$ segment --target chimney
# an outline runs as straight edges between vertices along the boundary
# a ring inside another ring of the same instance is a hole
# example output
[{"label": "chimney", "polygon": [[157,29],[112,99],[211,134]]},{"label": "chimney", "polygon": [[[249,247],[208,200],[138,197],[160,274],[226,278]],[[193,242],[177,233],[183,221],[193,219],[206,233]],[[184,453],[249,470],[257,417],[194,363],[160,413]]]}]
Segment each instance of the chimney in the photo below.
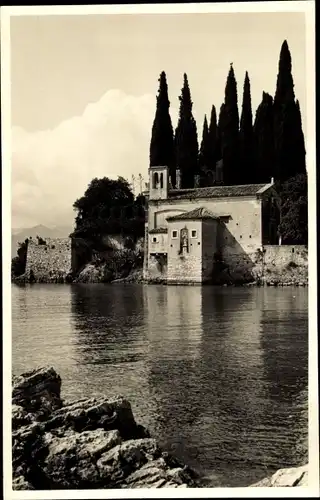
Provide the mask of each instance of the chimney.
[{"label": "chimney", "polygon": [[200,186],[200,174],[199,176],[198,174],[194,176],[194,186],[195,188],[199,188]]},{"label": "chimney", "polygon": [[271,185],[275,184],[274,183],[274,178],[272,176],[271,181]]},{"label": "chimney", "polygon": [[176,172],[176,189],[181,189],[181,174],[180,169],[177,169]]},{"label": "chimney", "polygon": [[172,180],[170,175],[169,178],[168,185],[169,189],[172,189]]}]

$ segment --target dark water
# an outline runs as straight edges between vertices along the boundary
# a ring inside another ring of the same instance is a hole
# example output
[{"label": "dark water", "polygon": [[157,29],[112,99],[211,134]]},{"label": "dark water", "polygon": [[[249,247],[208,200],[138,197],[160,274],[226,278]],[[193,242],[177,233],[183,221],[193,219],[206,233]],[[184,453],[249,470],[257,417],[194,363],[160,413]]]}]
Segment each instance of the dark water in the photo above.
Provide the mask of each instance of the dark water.
[{"label": "dark water", "polygon": [[13,372],[18,373],[40,365],[53,365],[61,375],[63,397],[70,399],[102,395],[123,395],[131,401],[136,419],[147,427],[163,446],[191,466],[206,473],[212,486],[246,486],[281,467],[300,465],[307,455],[307,377],[308,347],[307,288],[253,288],[171,287],[134,285],[96,285],[37,285],[12,288],[13,326]]}]

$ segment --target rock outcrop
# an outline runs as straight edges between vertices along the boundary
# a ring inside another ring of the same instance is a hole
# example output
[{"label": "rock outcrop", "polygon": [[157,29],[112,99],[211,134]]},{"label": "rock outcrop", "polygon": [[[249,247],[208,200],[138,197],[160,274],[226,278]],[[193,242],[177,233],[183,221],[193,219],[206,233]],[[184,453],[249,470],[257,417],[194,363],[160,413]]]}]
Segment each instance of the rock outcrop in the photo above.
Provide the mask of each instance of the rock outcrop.
[{"label": "rock outcrop", "polygon": [[123,249],[97,254],[95,259],[84,266],[74,279],[74,282],[79,283],[97,283],[124,282],[133,283],[142,282],[142,274],[143,254],[140,250]]},{"label": "rock outcrop", "polygon": [[299,467],[289,468],[280,469],[274,474],[270,477],[264,479],[252,485],[252,487],[304,487],[308,486],[308,464]]},{"label": "rock outcrop", "polygon": [[12,396],[13,404],[12,413],[13,481],[13,490],[40,489],[141,488],[193,487],[197,485],[197,478],[194,472],[160,449],[156,441],[151,439],[147,430],[136,423],[129,402],[120,396],[113,399],[102,397],[98,399],[85,399],[67,403],[63,402],[60,397],[61,379],[53,368],[41,368],[14,378]]},{"label": "rock outcrop", "polygon": [[[40,368],[13,378],[12,406],[13,490],[19,490],[137,488],[178,488],[199,487],[204,485],[195,472],[161,449],[145,428],[135,422],[130,403],[121,396],[110,399],[106,397],[79,400],[67,403],[60,398],[61,378],[53,368]],[[308,476],[308,465],[300,467],[280,470],[270,477],[250,486],[254,487],[280,487],[307,486]]]}]

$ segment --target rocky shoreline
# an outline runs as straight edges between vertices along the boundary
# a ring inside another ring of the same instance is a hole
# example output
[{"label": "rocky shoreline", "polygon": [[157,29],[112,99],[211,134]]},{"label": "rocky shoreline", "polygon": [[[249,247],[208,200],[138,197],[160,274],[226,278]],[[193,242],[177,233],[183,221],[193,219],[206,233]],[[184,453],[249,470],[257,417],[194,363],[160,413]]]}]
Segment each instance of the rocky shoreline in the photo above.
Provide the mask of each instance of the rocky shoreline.
[{"label": "rocky shoreline", "polygon": [[[165,279],[144,279],[142,269],[137,269],[126,276],[108,280],[101,279],[101,277],[96,273],[92,276],[88,277],[88,275],[74,277],[70,274],[65,276],[42,276],[41,279],[30,279],[30,277],[23,275],[19,277],[12,278],[12,283],[19,285],[36,283],[55,284],[88,283],[93,284],[98,283],[121,284],[127,284],[170,285]],[[217,283],[206,283],[200,284],[181,282],[171,283],[175,285],[187,285],[192,286],[207,285],[229,287],[241,286],[248,287],[308,287],[308,278],[300,279],[302,278],[296,280],[291,277],[286,280],[272,279],[259,279],[252,281],[245,281],[241,282],[233,281]]]},{"label": "rocky shoreline", "polygon": [[60,399],[61,378],[53,368],[41,368],[21,375],[13,379],[12,408],[13,490],[117,488],[162,488],[195,487],[199,484],[197,476],[193,471],[159,448],[156,440],[151,438],[147,430],[136,423],[129,402],[120,396],[113,399],[102,397],[98,399],[85,399],[67,403]]},{"label": "rocky shoreline", "polygon": [[[176,488],[205,487],[205,483],[199,475],[189,467],[162,450],[146,429],[135,422],[130,403],[121,396],[114,398],[83,399],[69,403],[62,400],[60,394],[62,380],[53,368],[39,368],[13,378],[12,406],[13,490],[77,489]],[[299,468],[282,469],[272,476],[252,485],[252,487],[307,486],[308,465]]]}]

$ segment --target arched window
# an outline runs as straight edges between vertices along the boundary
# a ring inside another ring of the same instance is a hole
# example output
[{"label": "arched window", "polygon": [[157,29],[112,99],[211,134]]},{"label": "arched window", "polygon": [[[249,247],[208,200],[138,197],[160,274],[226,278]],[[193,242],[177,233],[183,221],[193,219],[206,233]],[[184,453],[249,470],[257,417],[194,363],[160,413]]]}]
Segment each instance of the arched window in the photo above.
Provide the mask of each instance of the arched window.
[{"label": "arched window", "polygon": [[153,188],[156,189],[159,182],[159,177],[157,171],[155,174],[154,172],[153,179]]},{"label": "arched window", "polygon": [[160,187],[162,190],[163,186],[163,173],[161,173],[160,176]]}]

